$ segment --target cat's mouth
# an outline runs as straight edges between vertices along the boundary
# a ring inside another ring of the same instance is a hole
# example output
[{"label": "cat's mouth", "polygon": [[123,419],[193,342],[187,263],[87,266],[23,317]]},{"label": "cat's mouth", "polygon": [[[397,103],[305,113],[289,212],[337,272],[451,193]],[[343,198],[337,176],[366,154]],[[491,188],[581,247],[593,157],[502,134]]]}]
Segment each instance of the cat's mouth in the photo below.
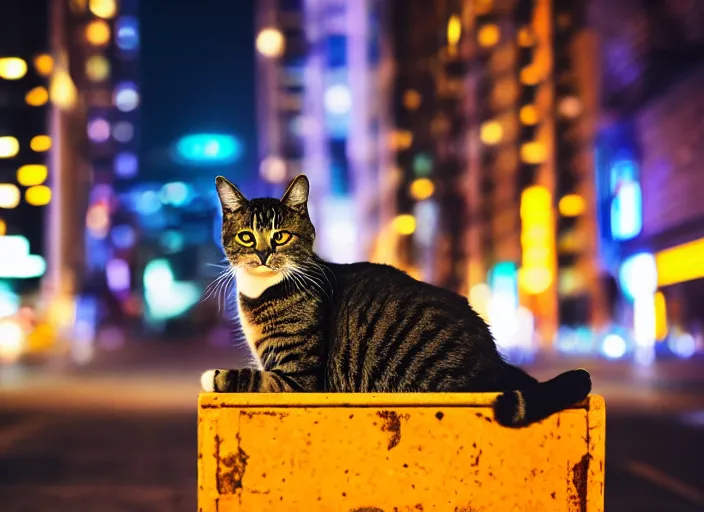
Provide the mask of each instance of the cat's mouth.
[{"label": "cat's mouth", "polygon": [[267,265],[260,265],[255,267],[246,269],[247,272],[253,275],[262,276],[272,275],[279,272],[275,269]]}]

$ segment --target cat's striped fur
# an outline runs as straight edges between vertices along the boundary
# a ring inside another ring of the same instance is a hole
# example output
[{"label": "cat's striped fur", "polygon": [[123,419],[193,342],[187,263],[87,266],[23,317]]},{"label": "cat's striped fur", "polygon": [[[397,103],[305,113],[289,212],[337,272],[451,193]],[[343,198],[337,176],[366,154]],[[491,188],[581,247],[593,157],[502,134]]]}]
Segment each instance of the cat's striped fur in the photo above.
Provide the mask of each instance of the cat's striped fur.
[{"label": "cat's striped fur", "polygon": [[[211,370],[203,374],[203,386],[207,391],[236,392],[322,391],[331,392],[466,392],[503,391],[496,408],[498,421],[509,426],[531,423],[586,397],[592,387],[588,372],[581,370],[570,371],[546,383],[538,383],[535,379],[502,359],[487,326],[461,295],[416,280],[391,266],[367,263],[333,264],[318,259],[312,249],[315,232],[307,213],[308,181],[303,175],[294,180],[280,201],[273,199],[247,200],[236,187],[220,176],[216,181],[224,212],[222,240],[228,259],[238,272],[238,308],[243,329],[258,363],[259,369]],[[278,245],[276,239],[287,241]]]}]

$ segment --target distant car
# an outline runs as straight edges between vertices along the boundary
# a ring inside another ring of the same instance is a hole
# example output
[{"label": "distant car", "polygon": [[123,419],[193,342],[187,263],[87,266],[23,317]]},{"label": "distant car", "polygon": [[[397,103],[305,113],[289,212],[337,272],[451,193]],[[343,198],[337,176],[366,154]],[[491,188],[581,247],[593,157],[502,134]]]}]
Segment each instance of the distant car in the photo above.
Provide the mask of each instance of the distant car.
[{"label": "distant car", "polygon": [[16,314],[0,319],[0,362],[9,363],[20,361],[34,362],[44,359],[58,348],[58,338],[56,332],[49,324],[38,319],[34,309],[27,307],[23,307]]}]

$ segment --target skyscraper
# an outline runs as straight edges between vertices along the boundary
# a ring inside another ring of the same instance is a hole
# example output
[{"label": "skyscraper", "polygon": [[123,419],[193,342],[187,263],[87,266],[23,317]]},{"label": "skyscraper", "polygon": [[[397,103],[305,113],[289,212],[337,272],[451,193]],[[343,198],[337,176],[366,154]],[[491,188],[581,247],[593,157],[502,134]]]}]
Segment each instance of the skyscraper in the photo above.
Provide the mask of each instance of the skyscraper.
[{"label": "skyscraper", "polygon": [[365,258],[371,243],[376,219],[371,199],[375,194],[381,100],[373,94],[380,57],[380,34],[378,28],[381,2],[370,0],[355,2],[346,0],[268,1],[259,3],[257,45],[258,52],[260,156],[262,178],[273,185],[266,190],[273,194],[281,194],[284,182],[303,171],[311,180],[310,210],[318,233],[317,248],[321,255],[336,261],[352,261]]}]

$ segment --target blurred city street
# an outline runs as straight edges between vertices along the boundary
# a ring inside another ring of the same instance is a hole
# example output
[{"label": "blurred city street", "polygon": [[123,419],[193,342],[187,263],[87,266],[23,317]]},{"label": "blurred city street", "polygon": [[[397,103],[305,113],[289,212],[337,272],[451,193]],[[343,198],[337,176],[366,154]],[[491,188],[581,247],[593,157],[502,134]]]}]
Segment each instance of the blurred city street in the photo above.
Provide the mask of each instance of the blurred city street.
[{"label": "blurred city street", "polygon": [[[231,348],[214,348],[201,343],[154,342],[138,348],[126,346],[112,353],[102,353],[91,366],[76,370],[24,368],[3,373],[0,395],[0,501],[5,512],[33,511],[101,512],[124,511],[194,511],[196,500],[196,405],[200,372],[207,367],[237,365],[236,351]],[[551,359],[532,364],[529,369],[543,378],[569,367],[584,366],[592,372],[596,392],[607,396],[607,462],[606,511],[695,511],[704,508],[704,475],[699,469],[704,448],[704,396],[696,393],[704,384],[704,375],[697,371],[697,361],[663,362],[641,368],[628,361],[608,362],[601,360]]]}]

